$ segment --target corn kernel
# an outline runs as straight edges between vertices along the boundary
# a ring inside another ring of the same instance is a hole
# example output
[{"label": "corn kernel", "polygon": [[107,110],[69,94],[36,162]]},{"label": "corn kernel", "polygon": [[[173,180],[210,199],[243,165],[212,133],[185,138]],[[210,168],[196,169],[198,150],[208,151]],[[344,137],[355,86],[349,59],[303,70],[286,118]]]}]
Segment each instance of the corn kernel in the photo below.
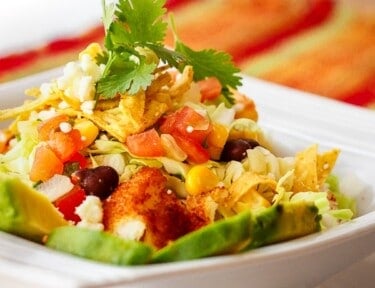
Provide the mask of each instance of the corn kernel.
[{"label": "corn kernel", "polygon": [[213,123],[212,124],[212,129],[210,133],[208,134],[207,139],[207,144],[208,146],[219,147],[224,147],[225,144],[227,140],[229,133],[228,128],[221,124],[215,122]]},{"label": "corn kernel", "polygon": [[99,133],[99,130],[97,126],[92,122],[88,120],[83,120],[76,123],[75,122],[74,128],[80,131],[82,139],[82,141],[85,147],[86,147],[93,143],[97,137]]},{"label": "corn kernel", "polygon": [[207,149],[208,152],[210,156],[210,159],[215,160],[220,160],[223,148],[223,147],[208,146]]},{"label": "corn kernel", "polygon": [[206,166],[202,165],[196,165],[191,168],[188,172],[186,176],[185,183],[185,189],[189,195],[198,195],[202,193],[207,192],[213,189],[219,183],[219,179],[217,175]]},{"label": "corn kernel", "polygon": [[212,129],[210,133],[208,134],[206,144],[207,142],[208,149],[210,156],[211,159],[215,160],[219,160],[223,148],[228,138],[229,133],[228,128],[223,125],[215,122],[213,123],[212,124]]}]

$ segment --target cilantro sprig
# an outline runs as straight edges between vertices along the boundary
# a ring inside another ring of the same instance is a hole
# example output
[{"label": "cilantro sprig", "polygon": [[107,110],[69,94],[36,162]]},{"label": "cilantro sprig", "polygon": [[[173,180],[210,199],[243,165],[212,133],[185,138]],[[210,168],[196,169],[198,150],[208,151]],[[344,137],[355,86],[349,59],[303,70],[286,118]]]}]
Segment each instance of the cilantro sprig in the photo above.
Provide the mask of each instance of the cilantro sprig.
[{"label": "cilantro sprig", "polygon": [[194,80],[198,81],[212,76],[217,78],[222,84],[222,93],[227,103],[232,104],[233,100],[229,88],[236,88],[241,85],[241,77],[237,75],[240,70],[235,67],[229,54],[211,49],[196,51],[190,48],[179,39],[173,24],[173,28],[175,39],[175,46],[174,50],[164,47],[164,41],[168,25],[164,20],[166,11],[165,0],[119,0],[116,4],[112,3],[108,4],[103,0],[103,22],[106,34],[104,44],[106,49],[104,55],[100,55],[97,60],[106,65],[103,77],[97,82],[97,94],[104,98],[113,98],[119,93],[135,94],[141,89],[145,89],[152,83],[153,73],[158,64],[147,56],[147,51],[156,55],[158,59],[181,71],[188,65],[192,65],[194,72]]}]

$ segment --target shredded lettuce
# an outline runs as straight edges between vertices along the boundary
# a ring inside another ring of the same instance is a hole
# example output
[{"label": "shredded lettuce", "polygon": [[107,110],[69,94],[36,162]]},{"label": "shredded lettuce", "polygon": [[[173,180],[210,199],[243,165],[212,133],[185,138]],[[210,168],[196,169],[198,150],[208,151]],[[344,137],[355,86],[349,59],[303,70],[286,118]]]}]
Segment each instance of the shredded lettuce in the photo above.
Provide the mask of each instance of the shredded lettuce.
[{"label": "shredded lettuce", "polygon": [[223,182],[227,188],[228,187],[243,174],[244,170],[245,171],[241,162],[235,161],[234,160],[229,162],[228,162],[225,168],[225,175],[223,181]]},{"label": "shredded lettuce", "polygon": [[216,122],[228,127],[233,123],[235,115],[235,111],[234,108],[227,108],[224,103],[221,103],[217,106],[208,106],[207,110],[209,115],[213,122]]},{"label": "shredded lettuce", "polygon": [[327,192],[300,192],[293,195],[290,200],[291,202],[298,201],[302,201],[313,202],[318,209],[319,210],[319,214],[323,214],[329,211],[330,210],[330,206],[329,201],[327,196]]},{"label": "shredded lettuce", "polygon": [[290,201],[304,201],[313,202],[318,209],[320,215],[322,216],[321,223],[322,228],[325,229],[337,225],[342,221],[347,221],[353,218],[354,214],[352,210],[348,208],[341,208],[335,209],[331,208],[330,203],[328,199],[328,192],[300,192],[295,194],[291,197]]},{"label": "shredded lettuce", "polygon": [[336,175],[329,175],[326,180],[326,184],[328,185],[329,189],[334,195],[336,199],[338,206],[339,209],[350,209],[355,216],[357,212],[356,202],[355,199],[343,194],[340,190],[339,179]]},{"label": "shredded lettuce", "polygon": [[17,126],[19,133],[15,141],[12,145],[12,148],[8,152],[4,154],[0,154],[0,170],[5,172],[17,174],[25,180],[29,182],[28,177],[32,163],[33,155],[35,149],[39,142],[37,129],[38,121],[28,121],[18,121]]},{"label": "shredded lettuce", "polygon": [[121,153],[115,153],[113,154],[109,154],[97,155],[93,157],[92,158],[94,166],[109,166],[115,169],[120,176],[124,171],[126,165],[126,161],[124,155]]},{"label": "shredded lettuce", "polygon": [[168,174],[173,175],[181,179],[185,179],[187,173],[190,168],[188,164],[169,158],[165,157],[160,157],[156,158],[161,162],[164,168]]},{"label": "shredded lettuce", "polygon": [[127,152],[126,146],[117,141],[107,140],[98,139],[95,141],[95,145],[96,149],[93,149],[89,151],[90,153],[101,154],[113,154]]}]

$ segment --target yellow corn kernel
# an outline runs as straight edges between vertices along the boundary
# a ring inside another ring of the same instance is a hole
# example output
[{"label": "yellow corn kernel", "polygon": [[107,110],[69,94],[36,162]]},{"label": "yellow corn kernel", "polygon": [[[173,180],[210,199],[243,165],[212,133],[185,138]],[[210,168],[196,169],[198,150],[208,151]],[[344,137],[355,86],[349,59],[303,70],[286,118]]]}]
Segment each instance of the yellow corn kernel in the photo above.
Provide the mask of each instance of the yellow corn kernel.
[{"label": "yellow corn kernel", "polygon": [[214,160],[219,160],[222,150],[228,138],[229,132],[229,130],[224,125],[217,123],[214,122],[212,125],[212,129],[210,133],[208,134],[206,144],[207,142],[208,149],[209,155],[210,153],[210,158]]},{"label": "yellow corn kernel", "polygon": [[97,43],[91,43],[79,54],[79,59],[81,59],[83,54],[88,54],[93,59],[95,59],[98,54],[102,53],[102,49],[100,45]]},{"label": "yellow corn kernel", "polygon": [[207,150],[210,156],[210,159],[215,160],[220,160],[220,158],[222,153],[223,147],[219,147],[209,146],[208,145]]},{"label": "yellow corn kernel", "polygon": [[83,120],[76,123],[75,122],[74,128],[80,131],[83,142],[85,147],[86,147],[93,143],[97,137],[99,133],[99,130],[97,126],[92,122],[88,120]]},{"label": "yellow corn kernel", "polygon": [[188,172],[185,179],[185,186],[186,192],[190,195],[197,195],[211,190],[216,187],[219,182],[218,176],[206,166],[202,165],[196,165],[191,168]]},{"label": "yellow corn kernel", "polygon": [[208,146],[219,147],[224,147],[225,144],[228,138],[229,132],[228,128],[221,124],[214,122],[212,124],[212,129],[210,133],[208,134],[207,139],[207,144]]}]

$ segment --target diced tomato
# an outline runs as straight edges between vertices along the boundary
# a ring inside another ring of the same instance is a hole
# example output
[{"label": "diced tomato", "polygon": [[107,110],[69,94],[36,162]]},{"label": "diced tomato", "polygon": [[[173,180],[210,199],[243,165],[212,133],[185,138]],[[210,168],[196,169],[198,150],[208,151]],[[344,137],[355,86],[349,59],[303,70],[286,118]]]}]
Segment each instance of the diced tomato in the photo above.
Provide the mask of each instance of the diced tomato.
[{"label": "diced tomato", "polygon": [[175,125],[177,118],[178,114],[177,116],[178,111],[177,111],[165,116],[158,121],[159,127],[160,132],[164,134],[172,134],[172,133],[175,129]]},{"label": "diced tomato", "polygon": [[63,163],[67,161],[80,150],[83,146],[81,139],[80,132],[76,128],[67,133],[59,131],[50,134],[49,139],[47,143],[60,159]]},{"label": "diced tomato", "polygon": [[79,164],[79,169],[82,169],[87,167],[88,166],[88,162],[87,158],[83,155],[80,153],[78,152],[71,156],[68,162],[74,163],[75,162]]},{"label": "diced tomato", "polygon": [[85,191],[81,188],[79,186],[75,186],[72,190],[55,201],[54,204],[57,208],[64,216],[66,220],[74,221],[76,223],[80,221],[81,220],[79,216],[75,213],[75,209],[85,200],[86,196]]},{"label": "diced tomato", "polygon": [[202,143],[210,132],[211,128],[210,122],[208,118],[203,116],[197,112],[193,109],[187,106],[185,106],[180,110],[179,117],[175,123],[176,127],[180,134],[186,137],[194,140],[200,143]]},{"label": "diced tomato", "polygon": [[42,141],[47,141],[50,137],[50,135],[54,133],[62,122],[66,122],[69,121],[69,117],[66,115],[62,114],[53,117],[44,121],[40,123],[38,127],[38,131],[39,139]]},{"label": "diced tomato", "polygon": [[205,79],[198,82],[201,94],[201,101],[203,102],[207,100],[213,100],[217,98],[221,94],[222,86],[219,80],[215,77],[209,77]]},{"label": "diced tomato", "polygon": [[40,181],[45,181],[52,177],[53,175],[58,174],[62,174],[64,166],[62,162],[51,149],[47,146],[41,146],[36,149],[35,156],[31,169],[30,174],[30,180],[35,182]]},{"label": "diced tomato", "polygon": [[201,144],[191,139],[185,137],[177,133],[176,132],[173,136],[177,144],[188,156],[188,160],[193,163],[198,164],[207,162],[210,158],[209,152],[204,148],[203,148]]},{"label": "diced tomato", "polygon": [[133,135],[127,137],[126,144],[128,148],[131,153],[137,156],[146,157],[155,157],[164,156],[165,154],[160,137],[158,133],[155,129],[151,129],[141,133]]},{"label": "diced tomato", "polygon": [[[64,175],[66,175],[72,177],[72,174],[77,171],[81,169],[87,168],[88,164],[88,160],[81,154],[80,153],[76,153],[66,162],[64,164]],[[75,179],[71,178],[72,182],[75,183],[79,183],[77,182],[78,181],[74,182]]]},{"label": "diced tomato", "polygon": [[169,115],[166,118],[163,122],[160,127],[160,132],[170,134],[173,136],[177,133],[182,136],[190,139],[196,141],[194,142],[202,143],[210,132],[212,127],[208,118],[203,116],[190,107],[184,105],[184,107]]}]

